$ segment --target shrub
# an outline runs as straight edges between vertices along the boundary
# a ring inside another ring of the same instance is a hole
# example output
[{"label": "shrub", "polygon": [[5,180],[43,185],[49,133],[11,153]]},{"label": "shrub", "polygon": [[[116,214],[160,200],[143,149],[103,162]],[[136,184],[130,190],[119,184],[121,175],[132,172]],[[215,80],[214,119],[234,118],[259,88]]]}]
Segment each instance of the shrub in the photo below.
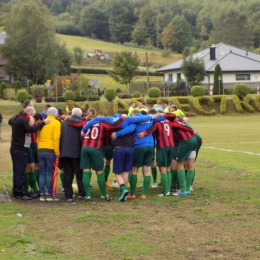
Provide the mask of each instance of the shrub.
[{"label": "shrub", "polygon": [[12,96],[8,99],[12,101],[16,100],[16,96]]},{"label": "shrub", "polygon": [[52,97],[45,97],[44,100],[46,103],[53,102],[54,101]]},{"label": "shrub", "polygon": [[[62,96],[58,96],[57,98],[57,102],[65,102],[65,98]],[[55,100],[56,102],[56,97]]]},{"label": "shrub", "polygon": [[189,111],[190,109],[190,105],[186,104],[182,104],[184,105],[181,105],[181,109],[185,111]]},{"label": "shrub", "polygon": [[76,96],[74,92],[71,90],[66,90],[63,96],[64,96],[65,101],[72,100],[74,100]]},{"label": "shrub", "polygon": [[98,96],[102,96],[102,92],[99,87],[97,91]]},{"label": "shrub", "polygon": [[157,99],[157,102],[161,101],[162,102],[168,104],[169,102],[170,97],[169,99],[166,97],[161,97]]},{"label": "shrub", "polygon": [[116,95],[116,91],[114,89],[110,88],[109,88],[107,89],[106,89],[104,94],[106,99],[111,102],[112,101],[115,99]]},{"label": "shrub", "polygon": [[18,90],[22,89],[22,85],[20,81],[18,79],[15,83],[15,94],[17,94]]},{"label": "shrub", "polygon": [[188,96],[188,90],[178,90],[177,93],[178,96]]},{"label": "shrub", "polygon": [[190,91],[191,91],[191,95],[194,97],[203,96],[205,93],[205,91],[203,87],[201,86],[193,86]]},{"label": "shrub", "polygon": [[237,95],[240,99],[244,99],[242,98],[244,97],[249,93],[249,89],[247,85],[243,83],[238,83],[234,86],[233,93],[233,94]]},{"label": "shrub", "polygon": [[36,103],[42,103],[42,98],[36,98],[35,101],[36,99]]},{"label": "shrub", "polygon": [[213,115],[217,112],[215,110],[207,111],[204,110],[201,105],[200,102],[204,103],[208,103],[206,104],[212,106],[214,102],[214,99],[208,96],[201,96],[203,97],[199,96],[201,97],[194,97],[193,100],[193,104],[194,108],[196,111],[198,113],[202,115]]},{"label": "shrub", "polygon": [[251,96],[250,95],[246,95],[244,98],[244,102],[241,102],[242,107],[246,109],[247,110],[252,113],[254,112],[254,108],[249,104],[251,100]]},{"label": "shrub", "polygon": [[29,99],[29,95],[27,91],[24,89],[19,89],[16,95],[16,97],[17,101],[18,101],[22,104],[24,101]]},{"label": "shrub", "polygon": [[226,113],[227,105],[227,97],[224,95],[212,95],[214,96],[210,96],[217,102],[221,101],[220,102],[220,112],[221,114],[225,114]]},{"label": "shrub", "polygon": [[224,92],[225,90],[225,94],[230,95],[234,94],[233,93],[233,89],[225,89]]},{"label": "shrub", "polygon": [[32,96],[36,99],[37,98],[41,98],[43,97],[45,93],[47,88],[43,85],[34,85],[30,87],[31,92]]},{"label": "shrub", "polygon": [[121,88],[117,88],[116,91],[117,95],[119,93],[122,93],[122,89]]},{"label": "shrub", "polygon": [[113,111],[115,113],[126,113],[127,115],[129,107],[127,103],[121,100],[114,100]]},{"label": "shrub", "polygon": [[95,95],[91,96],[87,99],[90,101],[95,101],[100,100],[100,97],[98,95]]},{"label": "shrub", "polygon": [[131,98],[131,95],[127,93],[119,93],[118,96],[120,99],[127,99]]},{"label": "shrub", "polygon": [[1,82],[0,89],[0,98],[3,98],[4,96],[4,91],[7,87],[6,83],[5,82]]},{"label": "shrub", "polygon": [[105,107],[101,101],[96,101],[96,103],[101,112],[105,117],[106,115],[107,117],[108,113]]},{"label": "shrub", "polygon": [[133,98],[130,100],[130,104],[131,102],[135,102],[136,107],[137,106],[139,102],[145,103],[144,102],[146,101],[142,98]]},{"label": "shrub", "polygon": [[260,113],[260,95],[256,95],[254,98],[254,103],[256,108]]},{"label": "shrub", "polygon": [[254,88],[249,88],[249,93],[252,94],[256,94],[257,92],[258,91]]},{"label": "shrub", "polygon": [[86,101],[87,99],[87,97],[85,96],[76,96],[74,100],[75,101]]},{"label": "shrub", "polygon": [[159,88],[155,87],[151,87],[148,91],[148,96],[151,98],[157,98],[161,96],[161,92]]},{"label": "shrub", "polygon": [[131,96],[133,98],[141,98],[142,96],[142,94],[138,92],[134,92]]},{"label": "shrub", "polygon": [[230,97],[232,97],[232,100],[236,109],[238,113],[243,113],[243,108],[242,108],[240,100],[238,96],[234,94]]}]

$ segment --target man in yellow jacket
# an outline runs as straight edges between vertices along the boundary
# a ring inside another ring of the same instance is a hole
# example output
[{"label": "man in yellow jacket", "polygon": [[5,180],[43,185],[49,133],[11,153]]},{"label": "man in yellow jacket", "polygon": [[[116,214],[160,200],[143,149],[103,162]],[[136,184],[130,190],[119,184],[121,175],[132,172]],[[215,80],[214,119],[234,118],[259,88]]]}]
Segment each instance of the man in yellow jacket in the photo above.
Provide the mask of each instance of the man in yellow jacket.
[{"label": "man in yellow jacket", "polygon": [[[38,136],[37,140],[38,146],[38,156],[40,167],[39,183],[40,193],[40,201],[53,201],[52,194],[53,178],[54,164],[56,157],[60,157],[60,143],[61,127],[61,123],[56,118],[58,115],[58,111],[55,107],[50,107],[47,112],[47,119],[51,120],[51,124],[45,125],[47,127],[38,132]],[[47,174],[48,176],[47,190],[45,190],[45,181]]]}]

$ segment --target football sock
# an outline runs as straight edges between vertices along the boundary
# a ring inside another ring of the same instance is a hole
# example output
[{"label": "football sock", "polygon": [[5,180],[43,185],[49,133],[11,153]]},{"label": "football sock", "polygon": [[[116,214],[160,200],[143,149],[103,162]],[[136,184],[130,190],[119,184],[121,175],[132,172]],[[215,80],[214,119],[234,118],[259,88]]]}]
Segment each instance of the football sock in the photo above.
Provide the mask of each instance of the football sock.
[{"label": "football sock", "polygon": [[29,181],[30,185],[34,192],[35,193],[39,193],[39,191],[37,187],[36,181],[36,177],[34,173],[35,172],[30,172],[29,175]]},{"label": "football sock", "polygon": [[194,177],[194,171],[192,170],[187,170],[186,183],[186,191],[190,191],[190,187],[193,179]]},{"label": "football sock", "polygon": [[186,190],[186,185],[185,174],[185,170],[177,170],[178,175],[178,179],[181,190],[181,192],[185,192]]},{"label": "football sock", "polygon": [[134,195],[136,190],[137,180],[137,175],[131,174],[130,175],[130,195]]},{"label": "football sock", "polygon": [[142,193],[141,195],[146,195],[150,186],[151,178],[151,176],[144,176],[143,184]]},{"label": "football sock", "polygon": [[172,177],[170,169],[169,171],[167,171],[168,180],[168,184],[167,188],[168,186],[167,193],[170,192],[171,185],[172,181]]},{"label": "football sock", "polygon": [[172,185],[175,189],[178,185],[177,186],[178,178],[177,170],[172,170]]},{"label": "football sock", "polygon": [[83,171],[83,180],[82,180],[84,188],[86,195],[86,197],[90,197],[90,184],[91,176],[91,172],[87,172]]},{"label": "football sock", "polygon": [[99,188],[100,188],[101,194],[103,197],[106,197],[106,188],[105,184],[104,173],[100,173],[102,174],[97,174],[97,180]]},{"label": "football sock", "polygon": [[40,170],[35,170],[34,175],[35,173],[35,178],[39,188],[39,178]]},{"label": "football sock", "polygon": [[195,168],[194,170],[194,177],[193,177],[191,185],[193,185],[193,184],[195,177]]},{"label": "football sock", "polygon": [[161,172],[161,183],[163,190],[163,192],[165,195],[168,191],[168,178],[167,174],[162,174]]},{"label": "football sock", "polygon": [[157,180],[157,168],[155,167],[153,168],[152,169],[153,182],[155,182],[156,184]]},{"label": "football sock", "polygon": [[64,187],[64,172],[60,172],[60,174],[59,174],[62,186],[63,189]]},{"label": "football sock", "polygon": [[103,169],[104,174],[105,182],[109,179],[108,178],[110,171],[110,166],[105,165],[104,167],[104,171]]},{"label": "football sock", "polygon": [[30,179],[29,173],[25,173],[25,177],[24,188],[24,193],[27,194],[29,193],[29,179],[30,181],[29,177]]},{"label": "football sock", "polygon": [[122,191],[126,190],[126,188],[125,184],[121,184],[120,186],[120,190],[122,193]]}]

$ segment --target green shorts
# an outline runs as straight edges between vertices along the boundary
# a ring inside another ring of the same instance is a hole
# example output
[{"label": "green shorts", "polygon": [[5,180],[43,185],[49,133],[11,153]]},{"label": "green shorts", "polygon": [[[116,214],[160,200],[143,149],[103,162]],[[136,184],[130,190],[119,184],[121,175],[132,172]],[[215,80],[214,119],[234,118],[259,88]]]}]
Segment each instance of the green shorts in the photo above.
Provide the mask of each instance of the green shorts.
[{"label": "green shorts", "polygon": [[193,138],[190,138],[186,141],[182,142],[179,144],[176,156],[176,161],[181,162],[182,162],[186,161],[192,151],[196,151],[197,149],[197,141],[196,137],[191,137]]},{"label": "green shorts", "polygon": [[111,146],[103,146],[102,152],[103,154],[103,158],[105,158],[107,160],[112,160],[113,156],[113,147]]},{"label": "green shorts", "polygon": [[81,157],[80,168],[83,169],[92,169],[96,171],[100,171],[103,170],[104,164],[103,155],[102,151],[95,148],[89,147],[83,147],[81,151]]},{"label": "green shorts", "polygon": [[173,160],[176,160],[176,158],[178,147],[174,147],[173,150]]},{"label": "green shorts", "polygon": [[31,145],[28,149],[27,156],[27,164],[31,164],[34,163],[33,148]]},{"label": "green shorts", "polygon": [[38,151],[36,146],[32,145],[32,147],[31,145],[33,154],[34,163],[38,163],[39,162],[38,157]]},{"label": "green shorts", "polygon": [[162,167],[169,167],[171,166],[174,153],[174,148],[172,147],[167,147],[163,149],[158,149],[156,152],[156,160],[157,166]]},{"label": "green shorts", "polygon": [[133,165],[134,167],[151,166],[154,154],[154,147],[143,147],[139,148],[134,148],[134,156]]}]

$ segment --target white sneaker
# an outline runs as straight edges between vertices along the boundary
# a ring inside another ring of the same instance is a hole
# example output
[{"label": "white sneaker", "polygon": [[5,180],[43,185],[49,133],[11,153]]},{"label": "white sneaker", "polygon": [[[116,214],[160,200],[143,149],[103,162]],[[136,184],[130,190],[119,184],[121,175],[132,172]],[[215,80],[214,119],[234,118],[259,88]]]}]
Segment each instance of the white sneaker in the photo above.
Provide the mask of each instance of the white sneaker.
[{"label": "white sneaker", "polygon": [[159,197],[169,196],[170,194],[170,192],[169,192],[166,194],[162,193],[157,195]]},{"label": "white sneaker", "polygon": [[41,201],[45,201],[46,199],[45,195],[43,194],[41,194],[39,200]]},{"label": "white sneaker", "polygon": [[190,186],[190,190],[192,193],[193,189],[193,185]]},{"label": "white sneaker", "polygon": [[154,182],[151,187],[153,188],[157,188],[158,184],[155,182]]}]

